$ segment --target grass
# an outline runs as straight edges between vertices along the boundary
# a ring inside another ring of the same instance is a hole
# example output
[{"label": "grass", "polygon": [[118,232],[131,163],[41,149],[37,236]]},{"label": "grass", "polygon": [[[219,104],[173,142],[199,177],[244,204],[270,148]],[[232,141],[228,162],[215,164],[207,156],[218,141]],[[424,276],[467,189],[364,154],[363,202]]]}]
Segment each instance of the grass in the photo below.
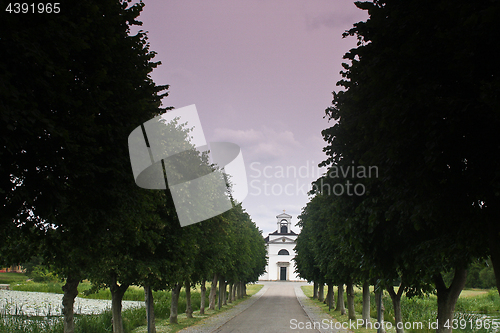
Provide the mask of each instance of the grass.
[{"label": "grass", "polygon": [[56,321],[46,320],[41,319],[29,320],[22,316],[13,316],[9,317],[0,317],[0,332],[19,333],[63,333],[63,324],[61,320]]},{"label": "grass", "polygon": [[[63,293],[62,286],[66,283],[62,282],[45,282],[23,281],[22,280],[10,283],[10,289],[12,290],[36,292],[47,292],[61,294]],[[79,293],[77,297],[95,299],[111,300],[111,293],[109,288],[98,290],[97,292],[90,294],[86,293],[86,291],[90,290],[92,286],[90,282],[84,281],[79,284],[78,289]],[[127,290],[122,300],[144,301],[144,293],[143,288],[135,286],[130,286]]]},{"label": "grass", "polygon": [[[63,293],[62,288],[65,282],[45,282],[23,281],[18,281],[10,284],[10,289],[12,290],[36,292],[47,292],[61,294]],[[91,289],[92,285],[89,281],[84,281],[79,284],[78,289],[79,292],[78,297],[92,299],[111,300],[111,293],[109,288],[101,289],[96,292],[90,294],[87,292]],[[142,287],[134,286],[130,286],[125,293],[122,300],[140,301],[144,301],[144,290]],[[153,292],[154,299],[166,297],[167,292],[163,291]],[[200,292],[199,287],[191,290]]]},{"label": "grass", "polygon": [[[486,332],[494,332],[494,329],[488,329],[480,328],[479,325],[485,322],[486,318],[492,319],[500,317],[500,298],[496,289],[490,290],[471,289],[463,291],[455,307],[455,316],[457,327],[453,332],[473,332],[477,333]],[[416,297],[409,299],[403,296],[402,299],[402,312],[404,323],[409,326],[405,330],[406,333],[417,332],[432,332],[436,331],[429,326],[436,321],[437,309],[437,297],[433,295],[421,297]],[[313,286],[303,286],[302,288],[305,294],[323,311],[330,314],[333,318],[342,323],[349,322],[347,315],[341,316],[339,311],[333,311],[328,312],[328,306],[323,303],[316,300],[312,300]],[[384,316],[384,321],[390,323],[395,327],[394,312],[391,299],[386,293],[383,300],[385,309]],[[355,289],[355,303],[356,317],[361,319],[362,303],[362,295],[360,289]],[[372,292],[370,301],[371,309],[371,317],[375,323],[376,313],[376,305],[373,293]],[[373,333],[377,330],[361,328],[352,331],[362,333],[364,332]],[[422,323],[421,329],[417,328],[418,323]],[[387,330],[389,332],[395,332],[395,328]],[[335,297],[337,294],[337,290],[335,290]],[[460,323],[463,324],[461,330]]]},{"label": "grass", "polygon": [[480,295],[484,295],[488,294],[489,291],[484,289],[480,289],[474,288],[472,289],[465,289],[462,291],[460,296],[461,298],[466,297],[475,297]]},{"label": "grass", "polygon": [[26,275],[22,273],[7,272],[5,273],[0,273],[0,284],[9,284],[22,282],[28,279]]}]

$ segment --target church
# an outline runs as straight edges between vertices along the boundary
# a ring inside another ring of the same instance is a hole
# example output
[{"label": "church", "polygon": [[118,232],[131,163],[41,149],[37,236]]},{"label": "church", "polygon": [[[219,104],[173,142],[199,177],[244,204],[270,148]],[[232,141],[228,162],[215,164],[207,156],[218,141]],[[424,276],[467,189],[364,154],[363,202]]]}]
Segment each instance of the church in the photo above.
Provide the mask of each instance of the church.
[{"label": "church", "polygon": [[295,257],[294,248],[296,244],[296,239],[298,234],[291,230],[291,222],[292,216],[284,212],[276,216],[277,220],[277,229],[275,232],[271,233],[265,238],[267,250],[268,262],[266,268],[266,272],[259,277],[259,280],[264,281],[275,281],[279,280],[284,281],[302,281],[295,272],[295,262],[291,260]]}]

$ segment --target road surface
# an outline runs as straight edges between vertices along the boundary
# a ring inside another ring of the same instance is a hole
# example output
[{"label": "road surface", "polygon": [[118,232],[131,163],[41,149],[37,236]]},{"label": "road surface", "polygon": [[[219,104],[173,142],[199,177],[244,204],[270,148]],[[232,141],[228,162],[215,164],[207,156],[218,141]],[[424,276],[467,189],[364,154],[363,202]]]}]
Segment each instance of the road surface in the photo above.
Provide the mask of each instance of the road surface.
[{"label": "road surface", "polygon": [[327,314],[323,312],[310,300],[302,292],[301,286],[306,285],[306,282],[266,282],[258,281],[265,286],[256,294],[232,308],[217,315],[207,318],[196,325],[183,329],[179,333],[222,333],[233,332],[256,333],[263,332],[267,333],[296,332],[346,333],[351,331],[334,326],[341,323],[336,322]]},{"label": "road surface", "polygon": [[312,327],[310,318],[304,310],[297,299],[295,291],[296,283],[286,282],[270,282],[269,287],[259,299],[247,309],[240,313],[216,330],[217,333],[246,333],[250,332],[254,333],[285,332],[320,332],[319,330],[313,329],[306,329],[307,326]]}]

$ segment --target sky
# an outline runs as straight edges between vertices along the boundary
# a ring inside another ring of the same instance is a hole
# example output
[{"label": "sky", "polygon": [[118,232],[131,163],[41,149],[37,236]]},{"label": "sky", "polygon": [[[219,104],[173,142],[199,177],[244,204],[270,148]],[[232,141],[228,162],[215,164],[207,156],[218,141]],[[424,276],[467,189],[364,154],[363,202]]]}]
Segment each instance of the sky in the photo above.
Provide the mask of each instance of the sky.
[{"label": "sky", "polygon": [[317,166],[326,156],[322,150],[325,144],[320,131],[333,125],[324,116],[324,110],[331,105],[332,91],[339,91],[336,82],[341,78],[340,74],[343,55],[356,45],[356,37],[342,38],[342,33],[355,23],[367,20],[367,13],[355,7],[353,1],[339,0],[144,0],[145,8],[138,19],[144,23],[140,29],[147,31],[151,50],[157,53],[154,60],[163,63],[150,75],[157,85],[169,84],[169,96],[163,100],[163,106],[184,107],[195,103],[207,142],[231,142],[240,145],[247,174],[248,194],[241,204],[265,235],[276,230],[276,216],[284,211],[292,216],[292,230],[299,232],[297,217],[309,200],[308,192],[312,182],[325,171]]}]

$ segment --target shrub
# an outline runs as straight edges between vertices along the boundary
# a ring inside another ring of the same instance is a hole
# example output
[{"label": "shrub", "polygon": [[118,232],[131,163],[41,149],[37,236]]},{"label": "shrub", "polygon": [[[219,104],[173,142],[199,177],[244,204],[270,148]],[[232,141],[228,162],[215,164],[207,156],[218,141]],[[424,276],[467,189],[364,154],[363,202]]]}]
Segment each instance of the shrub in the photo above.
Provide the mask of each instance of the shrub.
[{"label": "shrub", "polygon": [[37,282],[56,282],[61,280],[58,276],[58,275],[54,273],[49,271],[46,267],[42,265],[38,265],[33,268],[31,272],[28,276],[34,281]]},{"label": "shrub", "polygon": [[494,287],[496,284],[495,276],[493,268],[490,266],[491,267],[486,267],[482,269],[479,273],[479,277],[482,289],[483,288],[488,289]]}]

